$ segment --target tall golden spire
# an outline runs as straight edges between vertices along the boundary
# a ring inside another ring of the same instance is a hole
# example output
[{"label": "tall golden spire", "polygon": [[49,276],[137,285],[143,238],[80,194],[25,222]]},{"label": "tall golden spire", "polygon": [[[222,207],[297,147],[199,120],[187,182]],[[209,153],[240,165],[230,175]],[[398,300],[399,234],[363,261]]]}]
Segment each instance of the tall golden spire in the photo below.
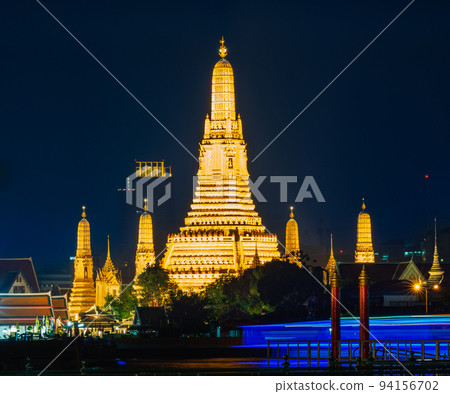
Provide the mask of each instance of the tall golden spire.
[{"label": "tall golden spire", "polygon": [[107,257],[104,265],[102,269],[98,269],[97,274],[95,286],[96,294],[96,305],[99,307],[103,307],[105,304],[105,296],[110,295],[115,296],[120,293],[121,284],[121,280],[120,275],[114,265],[111,258],[110,249],[110,240],[108,234],[107,241]]},{"label": "tall golden spire", "polygon": [[215,65],[212,73],[211,96],[211,114],[205,118],[203,139],[200,144],[199,155],[199,163],[193,201],[179,233],[168,235],[167,247],[162,266],[169,271],[171,276],[183,290],[196,291],[213,282],[225,271],[236,275],[248,268],[252,267],[255,256],[255,245],[257,241],[257,255],[262,264],[280,257],[276,236],[267,232],[255,208],[249,184],[249,175],[247,167],[247,146],[243,136],[242,118],[236,113],[234,76],[232,66],[225,57],[227,53],[222,37],[219,53],[220,58]]},{"label": "tall golden spire", "polygon": [[78,224],[77,239],[77,248],[76,255],[80,257],[85,256],[91,256],[90,230],[90,225],[86,218],[85,205],[81,208],[83,209],[82,214],[82,218]]},{"label": "tall golden spire", "polygon": [[[222,36],[221,45],[219,52],[221,58],[216,64],[213,70],[212,83],[211,119],[212,122],[217,121],[225,122],[229,119],[236,122],[235,101],[234,76],[232,66],[225,58],[227,54],[227,49],[224,45],[224,41]],[[213,123],[211,126],[212,131],[219,129],[226,129],[227,123]],[[229,125],[230,129],[229,131],[231,134],[232,125]]]},{"label": "tall golden spire", "polygon": [[297,257],[297,261],[301,258],[297,255],[300,251],[299,240],[299,233],[297,221],[294,218],[293,207],[290,207],[290,218],[286,225],[286,255],[289,261],[296,262],[296,260],[292,255]]},{"label": "tall golden spire", "polygon": [[110,251],[110,239],[108,234],[107,239],[107,256],[103,269],[104,272],[111,272],[116,273],[117,271],[114,266],[111,258]]},{"label": "tall golden spire", "polygon": [[336,270],[336,262],[334,257],[333,248],[333,236],[334,235],[330,234],[330,254],[328,262],[324,274],[324,284],[330,284],[328,283],[331,277],[333,270]]},{"label": "tall golden spire", "polygon": [[357,241],[355,253],[355,263],[374,263],[375,261],[374,252],[372,242],[372,238],[371,219],[369,214],[365,211],[366,207],[365,202],[363,197],[362,207],[362,211],[359,213],[357,227]]},{"label": "tall golden spire", "polygon": [[434,248],[433,261],[432,266],[429,272],[428,286],[432,286],[433,285],[438,284],[441,282],[444,272],[441,267],[440,263],[439,258],[437,243],[437,229],[436,218],[434,219],[435,231],[435,243]]},{"label": "tall golden spire", "polygon": [[153,228],[152,219],[150,214],[147,209],[147,199],[145,199],[144,206],[144,210],[141,216],[139,221],[138,238],[138,242],[137,246],[135,263],[136,273],[136,277],[144,270],[147,265],[151,265],[155,264],[155,257],[153,239]]},{"label": "tall golden spire", "polygon": [[86,218],[85,206],[83,206],[82,218],[78,224],[77,237],[77,247],[74,265],[74,278],[70,296],[69,307],[69,311],[71,318],[93,306],[95,302],[95,291],[93,275],[93,260],[91,251],[90,232],[90,225]]}]

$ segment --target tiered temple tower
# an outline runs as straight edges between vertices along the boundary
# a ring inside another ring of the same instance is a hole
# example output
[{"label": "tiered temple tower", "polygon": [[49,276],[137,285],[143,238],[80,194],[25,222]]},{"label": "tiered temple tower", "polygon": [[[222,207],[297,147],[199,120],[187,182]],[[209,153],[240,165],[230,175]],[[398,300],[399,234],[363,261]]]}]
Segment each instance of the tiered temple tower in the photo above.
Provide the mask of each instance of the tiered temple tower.
[{"label": "tiered temple tower", "polygon": [[286,225],[286,251],[285,255],[290,262],[296,262],[300,267],[301,265],[300,258],[299,251],[300,253],[298,222],[294,219],[293,208],[294,207],[290,207],[291,211],[290,214],[290,218]]},{"label": "tiered temple tower", "polygon": [[146,266],[155,264],[155,256],[153,238],[153,228],[152,219],[150,214],[148,211],[147,200],[145,198],[144,211],[141,215],[139,222],[138,239],[136,254],[135,265],[136,270],[135,277],[136,279],[143,270],[144,270]]},{"label": "tiered temple tower", "polygon": [[331,275],[336,268],[336,261],[334,257],[333,248],[333,236],[334,235],[330,234],[330,254],[328,262],[324,272],[323,273],[323,282],[326,286],[331,284],[330,279],[331,279]]},{"label": "tiered temple tower", "polygon": [[355,253],[355,263],[374,263],[375,261],[374,252],[372,242],[372,238],[371,219],[369,214],[365,211],[366,207],[363,197],[362,210],[359,214],[357,226],[357,241]]},{"label": "tiered temple tower", "polygon": [[441,267],[439,260],[439,257],[437,245],[437,237],[436,218],[435,220],[435,243],[433,259],[433,263],[431,268],[429,272],[428,286],[431,287],[434,285],[438,284],[441,282],[444,272]]},{"label": "tiered temple tower", "polygon": [[93,276],[93,262],[91,250],[90,233],[90,228],[89,223],[86,218],[85,207],[83,206],[82,218],[78,225],[77,240],[77,246],[76,255],[74,263],[74,279],[71,291],[69,305],[69,311],[71,319],[75,318],[79,313],[87,310],[95,304],[96,298]]},{"label": "tiered temple tower", "polygon": [[108,234],[107,257],[105,263],[102,269],[97,270],[97,275],[95,283],[96,295],[96,305],[99,307],[103,307],[105,304],[105,297],[108,295],[116,296],[120,294],[121,286],[121,279],[111,259],[110,252],[110,247],[109,236]]},{"label": "tiered temple tower", "polygon": [[221,58],[214,67],[212,81],[211,116],[206,115],[203,140],[200,145],[199,164],[195,194],[191,208],[185,220],[185,226],[180,228],[180,233],[168,236],[167,249],[162,266],[169,270],[171,276],[183,290],[197,291],[215,280],[223,273],[237,274],[252,266],[256,250],[261,264],[280,257],[276,236],[268,233],[256,211],[252,199],[248,180],[246,144],[243,137],[243,129],[240,115],[236,116],[234,80],[232,65],[226,60],[227,50],[222,37],[219,53]]}]

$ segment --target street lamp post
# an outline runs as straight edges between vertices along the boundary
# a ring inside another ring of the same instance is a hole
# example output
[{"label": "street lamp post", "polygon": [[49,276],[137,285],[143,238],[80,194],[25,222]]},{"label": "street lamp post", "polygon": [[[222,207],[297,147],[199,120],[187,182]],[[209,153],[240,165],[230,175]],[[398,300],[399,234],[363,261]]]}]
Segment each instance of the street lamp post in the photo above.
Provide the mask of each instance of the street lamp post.
[{"label": "street lamp post", "polygon": [[[423,288],[425,291],[425,303],[426,315],[428,315],[428,291],[430,288],[427,282],[423,282],[425,283],[419,283],[414,285],[414,289],[417,291],[419,291]],[[439,287],[439,285],[438,284],[434,284],[432,287],[433,290],[437,290]]]}]

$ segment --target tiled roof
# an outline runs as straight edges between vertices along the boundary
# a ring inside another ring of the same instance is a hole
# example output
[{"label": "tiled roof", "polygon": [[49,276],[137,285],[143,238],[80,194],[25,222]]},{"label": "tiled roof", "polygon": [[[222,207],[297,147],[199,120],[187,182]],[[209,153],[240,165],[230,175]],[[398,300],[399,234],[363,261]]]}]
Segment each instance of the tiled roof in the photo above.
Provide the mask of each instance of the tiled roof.
[{"label": "tiled roof", "polygon": [[0,259],[0,292],[8,292],[18,272],[21,272],[27,283],[31,288],[33,293],[37,293],[40,291],[33,263],[31,257],[29,258],[7,259]]}]

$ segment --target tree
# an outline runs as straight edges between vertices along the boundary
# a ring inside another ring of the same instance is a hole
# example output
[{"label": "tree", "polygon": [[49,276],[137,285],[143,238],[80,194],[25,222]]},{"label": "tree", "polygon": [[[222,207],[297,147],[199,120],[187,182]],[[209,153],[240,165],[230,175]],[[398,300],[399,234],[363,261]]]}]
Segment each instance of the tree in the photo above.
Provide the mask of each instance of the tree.
[{"label": "tree", "polygon": [[168,303],[170,294],[171,291],[175,291],[177,287],[175,283],[170,280],[169,272],[158,265],[154,265],[152,266],[147,266],[145,270],[140,274],[137,280],[137,285],[140,289],[138,294],[139,304],[145,306],[164,306]]},{"label": "tree", "polygon": [[133,289],[132,285],[128,285],[118,297],[115,297],[109,294],[105,297],[105,308],[110,304],[114,311],[116,311],[121,319],[128,319],[131,315],[138,303],[137,298]]},{"label": "tree", "polygon": [[168,317],[176,332],[187,335],[197,335],[209,331],[209,328],[207,324],[208,318],[208,312],[206,308],[207,302],[203,295],[196,293],[184,293],[180,290],[172,291],[170,295],[170,307],[168,311]]}]

